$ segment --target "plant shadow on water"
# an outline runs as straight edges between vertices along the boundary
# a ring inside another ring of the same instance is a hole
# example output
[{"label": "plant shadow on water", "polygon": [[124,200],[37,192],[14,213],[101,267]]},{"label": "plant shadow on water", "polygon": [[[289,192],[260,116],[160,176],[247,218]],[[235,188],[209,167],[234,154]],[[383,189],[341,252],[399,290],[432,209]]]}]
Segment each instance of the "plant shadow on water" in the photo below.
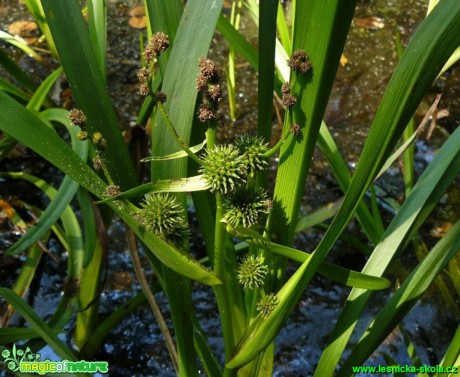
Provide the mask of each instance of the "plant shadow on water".
[{"label": "plant shadow on water", "polygon": [[[405,42],[424,16],[424,2],[417,0],[396,3],[390,0],[361,1],[354,17],[361,19],[377,15],[386,21],[383,29],[371,30],[356,23],[352,27],[344,53],[348,62],[340,68],[327,111],[326,120],[347,160],[356,162],[383,90],[396,63],[393,41],[395,26]],[[349,293],[349,289],[318,276],[305,293],[278,337],[274,376],[307,376],[312,375],[328,336]],[[109,360],[111,376],[175,376],[161,333],[149,309],[144,304],[123,320],[107,338],[94,360]],[[402,333],[409,335],[422,359],[422,364],[437,365],[455,329],[458,314],[445,309],[445,303],[438,297],[431,295],[421,300],[403,321],[403,332],[396,329],[367,363],[384,364],[383,353],[388,353],[402,364],[411,364],[406,352]],[[109,10],[115,21],[109,34],[109,85],[123,123],[128,127],[136,121],[136,112],[142,101],[138,94],[136,71],[140,55],[137,49],[137,32],[129,29],[126,13],[130,4],[112,1]],[[104,318],[140,290],[132,272],[133,268],[125,242],[125,226],[119,221],[114,221],[109,229],[108,273],[105,288],[101,296],[100,317]],[[231,124],[225,104],[222,108],[222,125],[219,129],[219,140],[231,141],[239,134],[252,131],[257,118],[257,93],[253,90],[257,85],[257,76],[250,67],[243,64],[237,71],[237,120]],[[41,276],[29,298],[38,314],[45,319],[50,317],[61,294],[61,286],[65,271],[66,257],[55,240],[46,246],[57,259],[40,265]],[[316,151],[301,208],[301,215],[341,198],[341,193],[324,158]],[[209,290],[197,285],[193,295],[193,300],[199,320],[215,354],[223,356],[222,336],[214,297]],[[420,108],[420,117],[425,113],[438,89],[444,93],[443,101],[449,104],[450,117],[437,122],[448,130],[460,121],[460,69],[457,65],[443,80],[439,80]],[[458,218],[459,198],[459,181],[447,195],[458,200],[441,203],[426,231]],[[339,241],[332,256],[337,263],[359,271],[366,260],[343,241]],[[420,140],[417,144],[416,164],[423,169],[442,140],[444,135],[436,130],[431,141]],[[402,191],[402,181],[396,168],[392,168],[378,183],[390,197],[398,200],[397,193]],[[387,294],[378,291],[358,325],[357,334],[361,332],[387,299]],[[298,249],[312,251],[320,239],[321,230],[312,229],[299,235],[295,242]],[[7,180],[0,189],[1,198],[9,195],[23,198],[29,192],[26,185],[15,186]],[[8,285],[9,271],[19,268],[18,259],[2,257],[0,279]],[[30,154],[19,162],[2,162],[0,170],[5,170],[5,163],[11,163],[18,170],[32,169],[37,172],[37,163]],[[227,50],[220,37],[216,36],[210,53],[218,60],[226,59]],[[1,230],[0,248],[7,248],[17,235],[11,234],[4,223]],[[192,250],[198,255],[204,244],[199,235],[193,233],[191,241]],[[170,318],[166,297],[160,293],[156,297],[169,324]],[[257,32],[251,28],[250,20],[243,19],[240,28],[249,36]],[[47,178],[56,177],[56,171],[43,165],[41,171]],[[403,256],[403,264],[415,264],[410,256]],[[11,325],[22,325],[23,321],[16,315]],[[278,139],[280,133],[279,126],[274,125],[274,139]],[[43,205],[43,198],[37,197],[31,201]],[[190,209],[189,216],[193,224],[195,214]],[[147,277],[153,273],[147,269]]]}]

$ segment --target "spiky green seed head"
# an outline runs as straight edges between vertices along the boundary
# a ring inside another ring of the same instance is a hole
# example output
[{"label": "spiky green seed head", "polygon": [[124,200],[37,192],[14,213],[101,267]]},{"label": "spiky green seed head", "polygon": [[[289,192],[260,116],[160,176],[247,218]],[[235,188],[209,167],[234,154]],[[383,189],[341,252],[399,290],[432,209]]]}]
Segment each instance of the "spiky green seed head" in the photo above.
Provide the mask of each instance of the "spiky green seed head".
[{"label": "spiky green seed head", "polygon": [[240,264],[237,271],[237,278],[240,284],[246,289],[253,289],[262,286],[265,278],[268,273],[268,266],[264,264],[264,260],[262,257],[250,255],[244,258]]},{"label": "spiky green seed head", "polygon": [[205,162],[204,166],[200,168],[200,173],[202,173],[204,178],[209,184],[211,192],[218,192],[225,194],[234,190],[240,185],[245,183],[247,175],[247,165],[243,157],[239,155],[238,149],[232,145],[219,145],[207,151],[204,161]]},{"label": "spiky green seed head", "polygon": [[141,204],[140,214],[138,217],[143,226],[149,231],[167,241],[172,242],[178,246],[182,246],[188,237],[189,231],[185,211],[175,197],[167,193],[154,193],[146,195],[144,203]]},{"label": "spiky green seed head", "polygon": [[267,318],[273,311],[275,309],[279,302],[279,298],[273,293],[269,293],[260,299],[256,306],[259,315],[263,317],[263,318]]},{"label": "spiky green seed head", "polygon": [[263,138],[261,137],[247,135],[243,135],[235,141],[235,146],[244,157],[246,161],[249,175],[250,174],[257,171],[261,171],[266,169],[268,165],[266,158],[263,157],[263,154],[268,151],[268,143],[264,142]]},{"label": "spiky green seed head", "polygon": [[225,198],[225,204],[227,211],[224,217],[227,223],[231,225],[233,228],[242,227],[249,227],[257,223],[263,213],[267,213],[268,209],[268,200],[266,191],[260,188],[257,189],[253,188],[239,187]]}]

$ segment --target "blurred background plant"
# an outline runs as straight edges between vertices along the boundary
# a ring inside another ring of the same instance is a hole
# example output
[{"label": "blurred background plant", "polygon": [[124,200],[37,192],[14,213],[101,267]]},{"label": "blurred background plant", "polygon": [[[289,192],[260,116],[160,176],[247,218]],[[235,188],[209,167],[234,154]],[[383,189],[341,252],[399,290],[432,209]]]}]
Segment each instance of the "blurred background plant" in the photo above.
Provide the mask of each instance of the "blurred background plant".
[{"label": "blurred background plant", "polygon": [[[458,213],[438,229],[440,241],[426,243],[419,230],[459,173],[459,131],[447,130],[442,148],[417,181],[413,144],[422,129],[410,120],[434,79],[458,60],[460,9],[454,0],[445,0],[423,24],[404,54],[399,31],[390,31],[396,42],[395,53],[400,61],[380,105],[352,181],[349,167],[353,159],[343,159],[327,125],[334,117],[322,122],[339,64],[347,66],[348,55],[342,53],[354,12],[354,4],[303,2],[278,3],[235,0],[231,3],[191,1],[184,7],[181,1],[146,1],[144,6],[132,6],[130,24],[135,27],[147,26],[147,37],[140,33],[137,55],[147,69],[143,91],[148,93],[135,120],[127,118],[124,103],[110,98],[110,67],[136,73],[136,63],[111,60],[107,52],[107,2],[90,0],[83,10],[76,1],[25,1],[41,33],[32,45],[3,31],[0,37],[38,62],[41,71],[54,70],[37,85],[29,72],[9,56],[11,49],[1,49],[0,62],[10,79],[1,79],[0,116],[0,157],[7,162],[16,151],[18,141],[51,162],[66,174],[56,191],[53,178],[38,178],[38,167],[17,173],[8,162],[1,179],[13,186],[18,179],[31,183],[51,199],[44,210],[25,200],[2,199],[2,212],[10,227],[24,236],[11,246],[6,239],[4,259],[11,255],[23,265],[0,291],[6,302],[0,332],[3,344],[24,341],[36,352],[47,343],[58,357],[70,360],[93,359],[114,326],[147,301],[162,333],[173,367],[179,375],[192,376],[203,370],[209,375],[273,375],[274,339],[315,272],[353,288],[314,372],[320,376],[332,375],[372,291],[388,288],[389,281],[380,277],[390,268],[401,283],[368,327],[357,329],[362,338],[353,342],[353,352],[345,357],[340,374],[351,375],[351,366],[364,363],[398,324],[434,280],[446,303],[458,314],[459,281],[456,254],[459,248]],[[234,75],[238,55],[258,72],[257,129],[237,130],[226,140],[229,130],[210,99],[218,90],[214,75],[197,94],[197,74],[212,63],[204,63],[216,28],[230,45],[226,73],[230,120],[237,124],[245,115],[238,107],[238,86]],[[143,291],[103,318],[99,303],[107,279],[118,275],[111,273],[107,232],[115,213],[127,224],[126,233],[132,265]],[[310,164],[315,164],[314,150],[316,141],[330,166],[337,183],[346,196],[305,216],[300,208]],[[52,246],[56,239],[68,254],[65,279],[59,278],[63,294],[46,323],[36,312],[34,281],[40,281],[40,259],[57,257]],[[197,315],[190,278],[213,288],[220,314],[225,360],[211,351],[202,319]],[[323,261],[338,236],[368,260],[360,273]],[[406,202],[397,194],[384,198],[386,188],[372,182],[402,157]],[[227,164],[229,158],[235,165],[239,191],[226,195],[234,187],[213,179],[215,171],[205,169],[211,162]],[[153,57],[139,56],[157,31],[167,34],[170,48],[155,51]],[[320,232],[305,250],[317,250],[312,254],[291,248],[295,232],[311,232],[314,227]],[[259,52],[240,34],[242,13],[257,27]],[[383,27],[386,20],[371,16],[353,20],[363,34]],[[168,299],[175,340],[171,335],[154,293],[163,291]],[[389,263],[403,251],[413,249],[420,262],[413,268]],[[442,361],[443,365],[454,364],[460,349],[455,336]],[[433,129],[442,114],[437,101],[424,112]],[[189,209],[191,234],[189,241],[182,216],[172,225],[167,220],[184,210]],[[362,233],[341,234],[354,212]],[[52,94],[63,71],[71,91],[58,89],[61,99]],[[138,161],[147,155],[147,138],[151,136],[151,171]],[[7,327],[15,311],[31,325]],[[292,53],[312,70],[299,73],[294,60],[287,61]],[[406,336],[408,355],[413,364],[418,362],[410,341]],[[86,121],[76,114],[66,111],[75,106],[83,110]],[[300,267],[287,269],[287,259],[301,263]],[[157,103],[159,89],[166,94],[164,105]],[[279,150],[278,169],[269,158]],[[65,332],[74,350],[57,334]],[[168,228],[165,233],[152,225],[157,222]],[[401,362],[384,353],[386,363]],[[171,213],[160,221],[156,216],[163,211]],[[237,267],[241,251],[248,254]],[[215,146],[236,139],[235,145]],[[133,95],[124,98],[130,108]],[[148,279],[144,270],[150,271],[155,277]],[[36,28],[24,25],[25,33]],[[254,278],[246,277],[254,267]],[[395,149],[400,136],[402,147]]]}]

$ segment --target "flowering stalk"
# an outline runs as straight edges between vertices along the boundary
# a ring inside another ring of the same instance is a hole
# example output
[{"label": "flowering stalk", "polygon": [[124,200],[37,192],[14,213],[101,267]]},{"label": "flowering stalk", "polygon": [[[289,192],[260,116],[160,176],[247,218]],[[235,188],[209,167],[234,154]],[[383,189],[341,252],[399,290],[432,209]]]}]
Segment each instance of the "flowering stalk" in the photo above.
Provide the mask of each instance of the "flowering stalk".
[{"label": "flowering stalk", "polygon": [[163,103],[159,102],[158,101],[157,106],[159,111],[168,128],[181,148],[184,150],[191,159],[201,166],[204,165],[204,161],[194,154],[182,139],[175,129],[166,112],[164,108]]}]

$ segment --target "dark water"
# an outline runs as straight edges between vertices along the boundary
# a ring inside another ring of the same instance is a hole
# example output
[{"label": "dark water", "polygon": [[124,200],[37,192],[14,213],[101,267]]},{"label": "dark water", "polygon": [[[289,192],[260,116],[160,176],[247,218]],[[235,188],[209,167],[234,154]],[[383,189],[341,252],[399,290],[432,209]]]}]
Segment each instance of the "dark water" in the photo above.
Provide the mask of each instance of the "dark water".
[{"label": "dark water", "polygon": [[[353,24],[344,53],[349,62],[340,67],[325,119],[351,168],[356,163],[377,106],[396,63],[394,42],[395,29],[399,31],[402,40],[405,44],[425,14],[425,2],[418,0],[396,1],[386,0],[360,1],[355,17],[362,19],[373,16],[381,18],[385,27],[374,31]],[[274,376],[308,376],[312,374],[327,340],[328,335],[340,312],[350,289],[316,277],[297,305],[277,341],[276,362]],[[160,332],[150,311],[145,305],[118,325],[106,341],[95,359],[110,361],[111,376],[175,376]],[[127,27],[129,9],[133,2],[111,1],[108,63],[109,83],[121,122],[126,127],[134,123],[141,100],[137,93],[138,31]],[[434,364],[440,360],[459,320],[436,295],[426,295],[403,321],[403,330],[412,340],[424,364]],[[139,290],[126,247],[124,226],[115,220],[109,230],[109,271],[106,287],[101,297],[100,319],[107,316]],[[460,121],[460,77],[458,66],[436,83],[420,107],[417,118],[421,118],[438,91],[445,93],[439,107],[449,111],[449,117],[439,121],[440,128],[436,130],[431,140],[420,139],[417,143],[416,165],[420,171],[426,166],[445,138],[445,134],[453,129]],[[257,77],[254,71],[242,62],[238,62],[237,79],[237,120],[231,124],[224,102],[222,109],[225,125],[220,130],[221,141],[231,141],[237,134],[253,131],[257,120]],[[33,307],[42,318],[48,319],[60,298],[67,257],[53,240],[48,246],[58,260],[43,263],[40,281],[36,283],[37,290],[33,298]],[[307,213],[340,197],[340,192],[323,157],[316,152],[302,205],[302,212]],[[216,355],[223,355],[220,327],[213,292],[195,284],[194,302],[200,322]],[[401,329],[396,329],[370,360],[369,364],[384,363],[382,354],[387,353],[402,364],[411,364],[404,349]],[[451,222],[458,218],[458,203],[451,200],[460,197],[458,185],[451,189],[436,211],[436,218],[430,219],[428,233],[436,223]],[[358,339],[359,335],[389,297],[384,293],[376,293],[358,325],[352,343]],[[339,242],[333,254],[338,261],[349,263],[357,270],[366,261],[345,243]],[[395,198],[403,187],[399,171],[395,166],[380,184]],[[15,1],[3,0],[0,5],[9,11],[0,21],[2,27],[11,20],[25,17],[24,8]],[[1,163],[0,170],[11,169],[36,171],[37,165],[30,165],[31,152],[26,152],[18,159]],[[297,237],[296,247],[305,250],[312,250],[321,236],[321,231],[310,230]],[[20,259],[3,259],[0,275],[3,285],[11,284],[11,271],[20,269]],[[211,54],[221,60],[225,59],[227,50],[218,35],[213,42]],[[4,222],[1,229],[4,236],[0,248],[5,248],[18,237]],[[4,184],[0,192],[3,197],[18,191],[24,201],[23,193],[28,191],[27,187],[17,188],[8,180],[8,189]],[[257,31],[248,18],[243,18],[241,28],[250,39]],[[170,326],[170,321],[167,301],[163,294],[156,294],[157,299]],[[22,58],[21,63],[39,70],[29,59]],[[273,126],[274,139],[280,134],[275,120]],[[40,352],[57,360],[49,348]],[[52,176],[47,167],[43,165],[44,176]],[[43,206],[44,198],[30,198]],[[24,323],[16,316],[12,322],[16,325]],[[414,263],[413,257],[403,261],[409,265]],[[198,238],[194,243],[198,249],[201,243]]]}]

